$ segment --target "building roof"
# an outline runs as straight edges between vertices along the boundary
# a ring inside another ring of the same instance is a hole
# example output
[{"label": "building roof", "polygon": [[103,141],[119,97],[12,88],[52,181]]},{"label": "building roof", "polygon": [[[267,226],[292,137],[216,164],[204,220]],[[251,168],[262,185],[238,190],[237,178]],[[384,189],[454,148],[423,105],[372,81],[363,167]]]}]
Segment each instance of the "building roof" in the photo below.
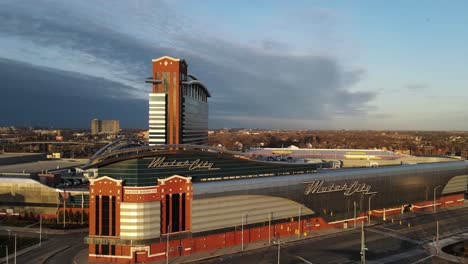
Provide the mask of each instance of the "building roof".
[{"label": "building roof", "polygon": [[5,158],[17,157],[28,156],[36,156],[45,155],[42,153],[0,153],[0,159]]},{"label": "building roof", "polygon": [[164,59],[167,59],[175,61],[184,61],[183,59],[175,58],[168,56],[162,56],[162,57],[154,59],[151,60],[154,62]]},{"label": "building roof", "polygon": [[87,161],[83,160],[76,160],[60,159],[55,160],[51,160],[31,162],[15,164],[0,166],[0,174],[6,175],[10,174],[16,174],[21,173],[28,174],[46,172],[44,171],[52,172],[57,170],[75,167],[82,165]]}]

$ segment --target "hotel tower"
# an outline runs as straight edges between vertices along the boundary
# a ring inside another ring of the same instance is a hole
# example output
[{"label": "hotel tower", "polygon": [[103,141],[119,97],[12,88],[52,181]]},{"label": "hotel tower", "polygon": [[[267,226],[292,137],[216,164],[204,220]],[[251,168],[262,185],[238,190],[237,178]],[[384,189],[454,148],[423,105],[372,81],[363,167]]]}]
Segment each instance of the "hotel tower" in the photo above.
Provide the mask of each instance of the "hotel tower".
[{"label": "hotel tower", "polygon": [[207,144],[208,138],[207,132],[208,128],[208,98],[211,95],[205,85],[192,74],[188,73],[188,66],[185,60],[181,59],[165,56],[160,58],[152,60],[152,76],[144,81],[152,84],[152,91],[149,95],[149,145],[176,144],[192,144],[203,145]]}]

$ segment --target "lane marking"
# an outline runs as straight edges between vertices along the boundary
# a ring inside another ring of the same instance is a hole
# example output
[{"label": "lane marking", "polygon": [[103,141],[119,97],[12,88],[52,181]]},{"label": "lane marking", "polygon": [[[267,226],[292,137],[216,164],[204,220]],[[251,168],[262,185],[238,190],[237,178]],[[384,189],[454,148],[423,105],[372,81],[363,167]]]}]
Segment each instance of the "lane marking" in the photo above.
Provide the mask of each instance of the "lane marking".
[{"label": "lane marking", "polygon": [[296,256],[296,258],[297,258],[305,262],[305,263],[312,264],[313,264],[313,263],[299,256]]}]

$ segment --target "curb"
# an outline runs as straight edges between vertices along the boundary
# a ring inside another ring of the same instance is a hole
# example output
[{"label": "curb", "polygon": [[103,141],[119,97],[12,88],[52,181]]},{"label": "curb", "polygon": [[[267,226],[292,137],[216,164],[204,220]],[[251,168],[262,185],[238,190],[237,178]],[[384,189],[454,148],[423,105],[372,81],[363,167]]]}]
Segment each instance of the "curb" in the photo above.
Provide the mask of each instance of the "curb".
[{"label": "curb", "polygon": [[[45,244],[49,243],[49,240],[45,240],[47,241],[43,241],[41,245],[40,244],[36,244],[26,248],[22,249],[18,251],[17,252],[16,256],[18,257],[35,249],[39,248]],[[5,257],[1,259],[0,260],[0,264],[6,263],[6,257]],[[9,261],[14,258],[14,252],[13,254],[9,254],[10,257],[9,258],[8,257]]]},{"label": "curb", "polygon": [[[251,248],[245,248],[244,251],[237,249],[232,252],[226,253],[222,253],[214,254],[208,256],[190,259],[182,259],[185,257],[181,256],[179,260],[175,258],[171,259],[170,262],[183,264],[184,263],[189,263],[201,261],[216,258],[227,255],[233,254],[237,254],[242,252],[246,252],[258,250],[267,248],[273,246],[273,244],[269,245],[267,241],[266,244],[256,245],[250,244]],[[304,237],[299,239],[295,238],[288,240],[289,237],[284,237],[284,247],[292,246],[294,244],[302,242],[306,240],[317,239],[321,239],[331,237],[335,237],[339,235],[337,234],[350,233],[355,231],[359,228],[353,229],[355,228],[350,228],[346,229],[340,229],[335,232],[325,233],[327,234],[319,234],[315,236],[308,237]],[[162,263],[165,262],[161,260],[153,263]],[[291,236],[296,238],[296,235]],[[238,245],[233,247],[240,247]],[[215,252],[219,250],[214,250]]]}]

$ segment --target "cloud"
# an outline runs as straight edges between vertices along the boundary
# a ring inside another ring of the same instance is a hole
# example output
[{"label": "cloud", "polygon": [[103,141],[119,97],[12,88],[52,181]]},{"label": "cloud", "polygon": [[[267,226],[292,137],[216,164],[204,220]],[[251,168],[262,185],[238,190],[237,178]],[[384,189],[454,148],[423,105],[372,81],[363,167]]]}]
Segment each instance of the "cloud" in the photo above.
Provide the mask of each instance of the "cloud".
[{"label": "cloud", "polygon": [[[311,53],[298,55],[288,52],[289,44],[266,36],[254,46],[219,37],[216,33],[203,30],[190,23],[190,17],[179,14],[168,4],[162,1],[136,3],[118,2],[112,7],[103,8],[93,2],[74,3],[74,7],[65,6],[60,2],[48,2],[38,5],[25,2],[7,2],[0,3],[0,41],[9,40],[8,53],[0,53],[5,58],[14,53],[14,60],[32,63],[36,71],[44,73],[43,79],[51,78],[51,83],[57,84],[57,79],[74,86],[73,90],[86,91],[94,86],[96,101],[109,93],[119,97],[119,103],[141,99],[145,100],[150,89],[142,80],[151,73],[151,59],[164,55],[185,58],[189,64],[189,70],[194,73],[208,86],[213,96],[210,104],[211,126],[216,127],[231,120],[242,126],[242,117],[246,120],[245,124],[252,124],[252,118],[264,127],[285,127],[310,120],[329,120],[336,116],[365,116],[376,108],[370,105],[376,94],[372,92],[351,92],[350,88],[358,85],[366,69],[345,67],[338,57]],[[48,102],[58,98],[55,90],[51,91],[35,86],[43,90]],[[11,94],[12,101],[21,102],[17,94]],[[78,77],[73,74],[63,74],[63,70],[77,73]],[[103,105],[97,104],[95,109],[98,113]],[[73,118],[84,118],[77,112]],[[35,89],[25,84],[22,89]],[[10,61],[3,61],[4,66],[13,63]],[[141,122],[137,126],[144,127],[147,123]],[[43,108],[52,108],[47,104],[42,104]],[[11,77],[22,75],[11,72]],[[75,78],[88,80],[80,83]],[[125,22],[120,16],[125,12]],[[12,88],[15,80],[10,78]]]},{"label": "cloud", "polygon": [[125,87],[118,83],[99,78],[62,71],[29,65],[24,63],[0,59],[0,78],[2,82],[2,99],[0,103],[0,126],[10,125],[29,126],[33,125],[67,128],[78,128],[89,127],[91,119],[95,118],[106,119],[120,119],[122,127],[145,128],[147,123],[147,101],[132,98],[124,91],[130,91],[132,87]]}]

